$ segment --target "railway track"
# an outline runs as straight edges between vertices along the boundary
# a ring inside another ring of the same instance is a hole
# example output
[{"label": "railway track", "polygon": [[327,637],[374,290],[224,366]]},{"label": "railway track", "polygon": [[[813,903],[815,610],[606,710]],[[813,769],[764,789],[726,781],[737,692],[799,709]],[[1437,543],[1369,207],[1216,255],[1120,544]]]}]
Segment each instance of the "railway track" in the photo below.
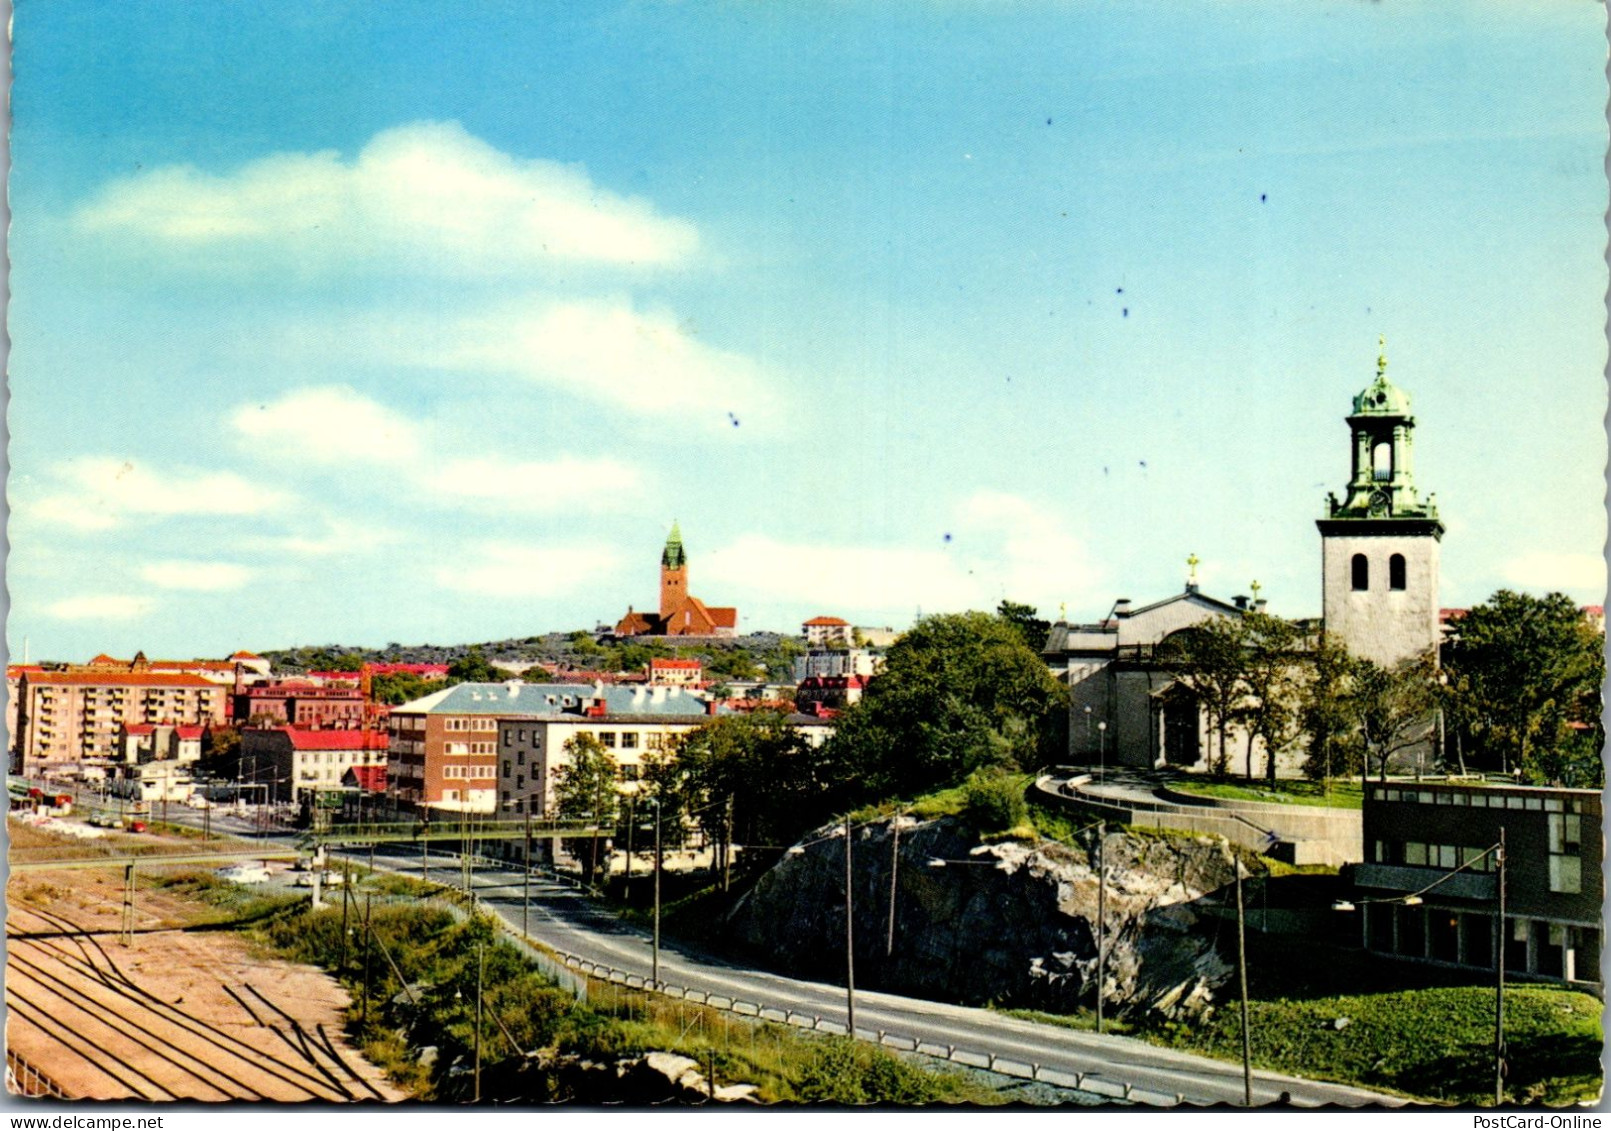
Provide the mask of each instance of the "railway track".
[{"label": "railway track", "polygon": [[182,1007],[183,999],[168,1003],[147,990],[107,951],[95,933],[62,914],[19,903],[10,907],[5,997],[15,1025],[22,1025],[35,1044],[51,1050],[34,1058],[54,1064],[71,1059],[89,1068],[97,1083],[84,1090],[97,1098],[151,1100],[334,1102],[387,1098],[348,1064],[320,1025],[311,1031],[255,987],[221,978],[218,985],[243,1008],[246,1037]]}]

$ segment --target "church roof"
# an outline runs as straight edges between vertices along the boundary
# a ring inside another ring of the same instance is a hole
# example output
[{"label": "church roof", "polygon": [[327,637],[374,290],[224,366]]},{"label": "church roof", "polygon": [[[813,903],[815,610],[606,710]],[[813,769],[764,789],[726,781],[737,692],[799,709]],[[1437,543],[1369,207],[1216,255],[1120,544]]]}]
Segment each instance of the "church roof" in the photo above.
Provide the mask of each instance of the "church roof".
[{"label": "church roof", "polygon": [[1385,340],[1381,345],[1382,351],[1378,358],[1376,380],[1354,397],[1354,416],[1410,416],[1411,407],[1409,395],[1386,379],[1387,360],[1385,353]]}]

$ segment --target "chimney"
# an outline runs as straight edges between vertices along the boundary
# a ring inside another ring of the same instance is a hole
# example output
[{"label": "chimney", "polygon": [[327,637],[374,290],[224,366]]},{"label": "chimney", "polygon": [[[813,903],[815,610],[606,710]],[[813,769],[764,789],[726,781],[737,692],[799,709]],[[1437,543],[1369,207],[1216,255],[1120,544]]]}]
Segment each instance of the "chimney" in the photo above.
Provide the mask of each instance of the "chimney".
[{"label": "chimney", "polygon": [[1126,617],[1129,615],[1132,602],[1127,598],[1119,598],[1115,603],[1112,614],[1114,618]]},{"label": "chimney", "polygon": [[1243,595],[1238,595],[1233,598],[1234,605],[1237,609],[1245,612],[1249,606],[1249,600],[1247,596]]},{"label": "chimney", "polygon": [[1262,612],[1268,603],[1265,599],[1259,598],[1251,604],[1254,611]]}]

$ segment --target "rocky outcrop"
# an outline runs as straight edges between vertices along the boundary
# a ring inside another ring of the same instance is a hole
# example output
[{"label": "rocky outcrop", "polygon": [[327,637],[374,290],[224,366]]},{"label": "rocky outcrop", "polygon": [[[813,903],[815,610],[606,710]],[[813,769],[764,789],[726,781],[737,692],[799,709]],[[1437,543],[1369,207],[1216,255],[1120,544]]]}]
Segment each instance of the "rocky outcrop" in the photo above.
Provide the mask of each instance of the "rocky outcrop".
[{"label": "rocky outcrop", "polygon": [[[957,819],[947,818],[900,830],[898,840],[888,822],[856,829],[851,847],[857,986],[956,1002],[1065,1010],[1095,1004],[1099,886],[1093,850],[1048,842],[980,844]],[[1216,990],[1234,973],[1234,937],[1218,917],[1203,913],[1234,878],[1232,855],[1219,839],[1149,836],[1111,831],[1101,843],[1107,861],[1105,1007],[1114,1015],[1199,1016],[1214,1006]],[[735,908],[728,921],[734,943],[752,956],[797,976],[843,981],[845,965],[844,841],[842,837],[823,840],[774,867]]]}]

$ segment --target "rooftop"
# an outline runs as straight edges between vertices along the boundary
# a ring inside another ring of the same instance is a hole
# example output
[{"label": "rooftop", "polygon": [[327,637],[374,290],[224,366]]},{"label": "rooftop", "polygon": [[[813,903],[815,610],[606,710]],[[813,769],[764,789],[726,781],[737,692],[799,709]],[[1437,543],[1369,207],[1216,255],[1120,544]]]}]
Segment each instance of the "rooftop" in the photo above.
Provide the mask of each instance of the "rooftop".
[{"label": "rooftop", "polygon": [[602,684],[525,683],[510,681],[499,683],[462,683],[394,708],[393,714],[485,715],[519,717],[574,717],[590,706],[602,704],[607,716],[674,717],[707,716],[710,700],[702,694],[679,687],[626,686]]}]

